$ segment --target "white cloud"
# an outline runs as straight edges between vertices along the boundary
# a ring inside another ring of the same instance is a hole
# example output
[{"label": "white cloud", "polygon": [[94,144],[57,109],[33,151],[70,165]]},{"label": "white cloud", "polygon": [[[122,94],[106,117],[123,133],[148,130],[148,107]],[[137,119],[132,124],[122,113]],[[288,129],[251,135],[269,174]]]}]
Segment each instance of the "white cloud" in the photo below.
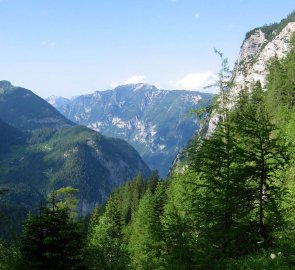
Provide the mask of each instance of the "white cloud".
[{"label": "white cloud", "polygon": [[132,76],[128,79],[123,82],[119,83],[115,82],[113,82],[110,84],[111,88],[115,88],[119,86],[119,85],[130,84],[134,84],[145,83],[146,76],[144,75],[134,75]]},{"label": "white cloud", "polygon": [[197,20],[200,16],[200,14],[199,13],[195,13],[194,16]]},{"label": "white cloud", "polygon": [[182,78],[178,80],[174,83],[175,87],[179,90],[199,90],[199,91],[215,93],[217,92],[216,88],[208,88],[204,89],[204,88],[215,84],[217,77],[216,73],[210,72],[202,72],[198,73],[190,73],[186,75]]},{"label": "white cloud", "polygon": [[117,88],[115,87],[119,86],[119,84],[115,82],[112,82],[110,86],[113,88]]},{"label": "white cloud", "polygon": [[126,84],[134,84],[141,83],[145,83],[146,76],[142,75],[134,75],[128,79],[123,83]]}]

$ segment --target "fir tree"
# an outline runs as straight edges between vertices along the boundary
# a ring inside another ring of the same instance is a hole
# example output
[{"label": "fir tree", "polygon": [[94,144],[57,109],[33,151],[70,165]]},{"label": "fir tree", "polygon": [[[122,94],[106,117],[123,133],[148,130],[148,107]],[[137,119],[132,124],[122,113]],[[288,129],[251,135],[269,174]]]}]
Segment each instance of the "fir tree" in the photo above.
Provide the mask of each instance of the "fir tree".
[{"label": "fir tree", "polygon": [[133,269],[166,269],[164,264],[163,255],[162,257],[163,249],[163,242],[161,241],[159,229],[159,218],[155,210],[156,206],[154,197],[150,191],[147,192],[140,201],[139,207],[134,217],[134,219],[131,225],[131,233],[129,243],[129,251],[131,255],[131,265]]},{"label": "fir tree", "polygon": [[89,254],[88,259],[91,269],[115,269],[126,269],[128,264],[128,257],[125,243],[123,237],[123,223],[120,206],[120,203],[118,199],[114,194],[109,199],[107,203],[105,213],[99,217],[99,221],[97,225],[92,225],[91,233],[88,238],[88,252]]},{"label": "fir tree", "polygon": [[53,195],[49,208],[47,204],[40,205],[38,216],[31,215],[27,218],[24,229],[24,235],[21,243],[22,269],[38,269],[51,270],[56,269],[74,269],[79,266],[82,260],[82,255],[83,239],[79,224],[70,219],[67,209],[57,207],[57,206]]},{"label": "fir tree", "polygon": [[270,237],[271,233],[283,224],[283,209],[280,209],[281,201],[285,194],[284,189],[285,185],[279,172],[288,164],[289,155],[287,147],[278,137],[277,128],[272,123],[265,103],[264,94],[260,84],[258,82],[247,97],[241,93],[240,101],[236,109],[236,130],[239,137],[238,142],[241,149],[240,160],[240,170],[247,180],[247,184],[251,187],[252,207],[254,212],[253,217],[258,217],[256,221],[257,227],[257,234],[259,234],[261,242],[266,242]]}]

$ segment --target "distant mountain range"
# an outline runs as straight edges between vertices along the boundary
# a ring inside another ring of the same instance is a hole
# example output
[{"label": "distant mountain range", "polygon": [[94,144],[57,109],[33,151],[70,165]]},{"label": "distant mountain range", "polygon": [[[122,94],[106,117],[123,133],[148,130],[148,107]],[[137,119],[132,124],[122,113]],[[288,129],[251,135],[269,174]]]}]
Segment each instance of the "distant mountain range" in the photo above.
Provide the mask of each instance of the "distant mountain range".
[{"label": "distant mountain range", "polygon": [[92,94],[78,96],[70,100],[62,97],[56,97],[52,96],[46,100],[66,117],[72,121],[79,124],[84,125],[105,135],[120,138],[129,142],[139,153],[152,170],[157,169],[162,177],[166,176],[173,161],[179,150],[186,145],[188,141],[198,128],[198,119],[194,116],[188,116],[191,110],[200,108],[210,104],[214,95],[195,91],[181,91],[177,90],[171,91],[158,89],[154,86],[145,84],[130,84],[119,86],[113,90],[97,91]]},{"label": "distant mountain range", "polygon": [[6,195],[5,209],[10,209],[8,213],[11,217],[11,222],[16,219],[15,214],[24,213],[23,209],[33,209],[41,200],[47,199],[47,195],[52,191],[61,187],[70,186],[79,189],[78,198],[80,202],[79,207],[80,213],[89,213],[95,205],[103,203],[112,190],[141,172],[146,179],[150,174],[150,170],[133,147],[123,140],[104,137],[103,135],[86,127],[77,125],[67,119],[48,103],[30,91],[23,88],[12,86],[8,81],[0,81],[0,189],[4,188],[9,190]]}]

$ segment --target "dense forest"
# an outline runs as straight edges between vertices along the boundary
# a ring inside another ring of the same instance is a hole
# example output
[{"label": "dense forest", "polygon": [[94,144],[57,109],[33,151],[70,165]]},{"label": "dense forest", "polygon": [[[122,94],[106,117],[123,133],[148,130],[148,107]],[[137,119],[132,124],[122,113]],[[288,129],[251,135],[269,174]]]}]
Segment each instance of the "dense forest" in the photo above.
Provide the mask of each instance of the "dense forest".
[{"label": "dense forest", "polygon": [[[155,171],[146,182],[140,174],[113,192],[105,205],[96,207],[91,216],[80,218],[77,212],[76,190],[70,187],[60,189],[50,194],[47,202],[41,202],[36,215],[29,214],[25,222],[22,237],[10,242],[0,242],[0,269],[173,269],[295,269],[295,173],[295,152],[294,148],[295,132],[295,37],[293,37],[291,51],[284,60],[273,59],[269,66],[266,91],[263,90],[259,82],[248,89],[242,89],[237,96],[233,96],[230,90],[233,85],[227,62],[220,53],[222,64],[218,82],[220,93],[211,109],[211,114],[219,115],[214,134],[206,138],[196,138],[190,143],[187,161],[182,169],[172,172],[166,181],[160,179]],[[2,207],[5,202],[5,197],[9,190],[1,190],[0,196]],[[208,110],[197,114],[209,117]],[[1,210],[1,218],[5,218],[5,211]]]}]

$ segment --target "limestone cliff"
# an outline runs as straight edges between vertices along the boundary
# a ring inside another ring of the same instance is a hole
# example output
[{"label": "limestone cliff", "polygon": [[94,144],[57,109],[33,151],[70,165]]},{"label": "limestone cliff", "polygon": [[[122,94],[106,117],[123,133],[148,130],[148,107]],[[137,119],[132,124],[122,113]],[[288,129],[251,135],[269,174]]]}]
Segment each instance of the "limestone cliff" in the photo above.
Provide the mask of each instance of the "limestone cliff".
[{"label": "limestone cliff", "polygon": [[289,51],[289,47],[290,41],[292,35],[295,31],[295,22],[289,22],[279,33],[274,32],[273,38],[267,39],[266,35],[260,28],[256,30],[243,42],[238,59],[236,62],[234,69],[234,81],[235,85],[232,91],[234,94],[238,93],[241,88],[249,86],[259,80],[264,88],[266,85],[267,70],[269,61],[274,57],[281,59],[285,57]]}]

